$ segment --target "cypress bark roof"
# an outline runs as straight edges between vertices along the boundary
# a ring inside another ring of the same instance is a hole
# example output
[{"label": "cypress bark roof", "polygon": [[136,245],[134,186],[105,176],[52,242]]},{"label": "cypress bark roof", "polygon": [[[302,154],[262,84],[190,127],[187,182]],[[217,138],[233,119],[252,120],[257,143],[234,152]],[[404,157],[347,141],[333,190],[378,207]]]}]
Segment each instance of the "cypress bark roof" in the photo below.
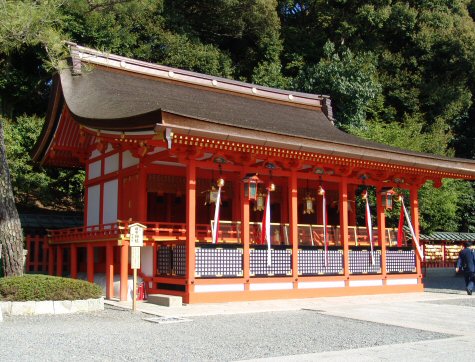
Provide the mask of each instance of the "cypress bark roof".
[{"label": "cypress bark roof", "polygon": [[[62,70],[56,91],[60,92],[75,121],[87,127],[103,131],[152,131],[157,124],[164,124],[163,114],[168,113],[190,118],[189,124],[197,125],[202,131],[208,133],[227,134],[237,138],[240,133],[257,141],[287,147],[292,143],[306,151],[321,152],[360,159],[374,160],[396,164],[420,167],[448,172],[461,172],[475,179],[475,160],[457,159],[404,150],[362,139],[337,129],[331,119],[331,107],[327,97],[280,90],[165,67],[108,54],[72,45],[73,68]],[[56,130],[52,123],[55,115],[49,115],[50,124],[45,126],[42,137],[51,139]],[[40,153],[47,151],[47,142],[42,142],[34,153],[37,160]]]}]

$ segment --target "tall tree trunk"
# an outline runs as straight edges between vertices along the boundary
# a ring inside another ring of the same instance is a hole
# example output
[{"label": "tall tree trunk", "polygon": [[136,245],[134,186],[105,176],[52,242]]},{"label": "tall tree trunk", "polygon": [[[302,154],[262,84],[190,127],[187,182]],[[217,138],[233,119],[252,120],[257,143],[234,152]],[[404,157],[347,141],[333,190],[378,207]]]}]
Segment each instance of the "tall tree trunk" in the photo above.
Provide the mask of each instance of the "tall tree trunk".
[{"label": "tall tree trunk", "polygon": [[4,276],[21,276],[23,273],[23,236],[19,216],[15,205],[9,170],[7,162],[4,140],[3,125],[3,121],[0,119],[0,242],[2,245],[2,250],[1,261],[3,265]]}]

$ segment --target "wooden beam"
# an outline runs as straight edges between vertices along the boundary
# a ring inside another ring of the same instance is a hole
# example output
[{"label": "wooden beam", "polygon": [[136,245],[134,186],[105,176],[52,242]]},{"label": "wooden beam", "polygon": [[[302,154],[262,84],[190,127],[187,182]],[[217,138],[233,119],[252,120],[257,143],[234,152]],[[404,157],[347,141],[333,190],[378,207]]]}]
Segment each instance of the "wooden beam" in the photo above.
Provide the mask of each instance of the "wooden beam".
[{"label": "wooden beam", "polygon": [[[418,187],[412,187],[410,190],[410,197],[411,215],[412,223],[414,230],[414,232],[418,240],[420,240],[419,235],[419,217],[418,194]],[[421,261],[416,251],[416,270],[418,277],[418,284],[422,284]]]},{"label": "wooden beam", "polygon": [[90,283],[94,283],[94,247],[92,244],[88,244],[87,247],[87,279]]},{"label": "wooden beam", "polygon": [[71,278],[76,279],[77,279],[78,264],[77,245],[73,243],[70,247],[70,270]]},{"label": "wooden beam", "polygon": [[349,268],[349,251],[348,228],[348,182],[346,178],[342,178],[339,184],[339,199],[340,221],[340,242],[343,246],[344,262],[344,273],[346,280],[347,286],[349,286],[349,277],[350,273]]},{"label": "wooden beam", "polygon": [[56,274],[57,276],[62,277],[63,267],[63,250],[64,250],[62,246],[58,246],[57,249],[57,257]]},{"label": "wooden beam", "polygon": [[293,279],[294,289],[298,288],[298,198],[298,191],[297,172],[293,170],[289,179],[289,217],[290,239],[292,247],[292,273]]},{"label": "wooden beam", "polygon": [[[250,249],[249,245],[250,241],[250,228],[249,224],[250,214],[250,204],[249,199],[244,196],[244,185],[240,181],[239,190],[241,209],[240,211],[241,215],[241,240],[243,247],[243,266],[244,288],[245,290],[249,290],[250,286]],[[247,172],[244,168],[241,173],[241,179],[243,179]]]},{"label": "wooden beam", "polygon": [[128,287],[128,262],[129,246],[127,241],[124,241],[120,249],[120,301],[127,301]]},{"label": "wooden beam", "polygon": [[381,188],[376,188],[377,214],[378,236],[378,242],[381,249],[381,267],[383,282],[384,285],[386,285],[387,274],[386,261],[386,224],[385,209],[383,205],[383,197],[381,193]]},{"label": "wooden beam", "polygon": [[186,172],[186,285],[188,296],[194,292],[195,266],[195,246],[196,238],[195,234],[196,230],[196,167],[196,161],[192,159],[188,161]]},{"label": "wooden beam", "polygon": [[111,300],[114,296],[114,257],[113,250],[114,252],[114,247],[111,243],[106,246],[106,298]]}]

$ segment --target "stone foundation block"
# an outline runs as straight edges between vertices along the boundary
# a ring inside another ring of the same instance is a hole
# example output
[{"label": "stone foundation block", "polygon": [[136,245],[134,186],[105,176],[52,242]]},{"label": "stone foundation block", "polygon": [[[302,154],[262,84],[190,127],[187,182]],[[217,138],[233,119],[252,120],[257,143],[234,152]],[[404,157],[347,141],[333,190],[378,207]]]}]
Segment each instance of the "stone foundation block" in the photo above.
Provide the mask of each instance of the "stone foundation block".
[{"label": "stone foundation block", "polygon": [[73,302],[72,300],[71,312],[87,312],[89,311],[88,306],[88,300],[74,300]]},{"label": "stone foundation block", "polygon": [[182,301],[182,297],[169,295],[161,294],[152,294],[148,296],[148,303],[155,304],[168,307],[182,307],[183,302]]},{"label": "stone foundation block", "polygon": [[8,301],[4,301],[6,302],[0,302],[0,310],[1,310],[3,314],[8,315],[12,314],[11,313],[12,302]]},{"label": "stone foundation block", "polygon": [[72,307],[72,301],[54,301],[54,313],[57,314],[62,314],[71,313]]},{"label": "stone foundation block", "polygon": [[28,301],[24,302],[16,302],[12,303],[11,310],[11,315],[34,315],[35,313],[35,308],[36,302],[34,301]]},{"label": "stone foundation block", "polygon": [[102,296],[101,298],[97,299],[91,299],[87,300],[88,304],[88,311],[90,312],[104,310],[104,300]]},{"label": "stone foundation block", "polygon": [[55,313],[53,301],[37,301],[35,307],[35,314],[53,314]]}]

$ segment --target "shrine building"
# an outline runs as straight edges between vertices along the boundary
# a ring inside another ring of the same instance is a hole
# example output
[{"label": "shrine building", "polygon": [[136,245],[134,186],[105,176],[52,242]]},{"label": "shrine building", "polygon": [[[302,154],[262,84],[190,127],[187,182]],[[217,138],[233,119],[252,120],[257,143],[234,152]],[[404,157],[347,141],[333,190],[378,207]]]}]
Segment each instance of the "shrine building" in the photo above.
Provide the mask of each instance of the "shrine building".
[{"label": "shrine building", "polygon": [[[139,274],[147,285],[148,293],[181,296],[185,303],[216,302],[423,291],[421,268],[421,249],[419,243],[418,190],[429,179],[439,186],[443,178],[475,180],[475,161],[414,152],[368,141],[343,132],[334,126],[330,97],[269,88],[143,62],[70,44],[71,65],[55,76],[45,125],[33,152],[34,160],[45,166],[85,169],[84,226],[49,231],[43,255],[50,274],[76,277],[83,270],[92,283],[95,274],[104,273],[106,281],[106,297],[127,300],[131,260],[129,225],[137,223],[145,226]],[[397,229],[387,228],[385,211],[393,205],[405,210],[405,223],[412,230],[411,237],[403,240]],[[366,204],[366,225],[357,225],[357,202]],[[120,291],[114,294],[114,276],[120,279]],[[396,201],[402,189],[411,196]],[[368,190],[377,197],[368,198]]]}]

